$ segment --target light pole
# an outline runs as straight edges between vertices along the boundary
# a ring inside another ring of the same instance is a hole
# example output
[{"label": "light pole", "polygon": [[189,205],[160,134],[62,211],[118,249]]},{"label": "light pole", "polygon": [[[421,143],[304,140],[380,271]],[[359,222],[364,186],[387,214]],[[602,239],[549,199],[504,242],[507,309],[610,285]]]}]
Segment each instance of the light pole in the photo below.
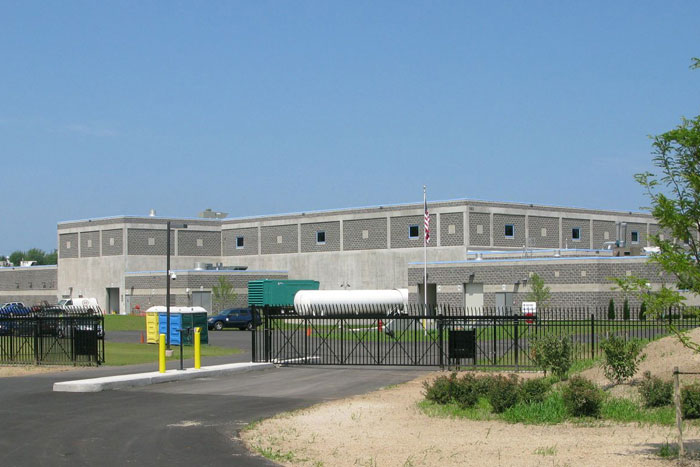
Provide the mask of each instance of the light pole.
[{"label": "light pole", "polygon": [[171,228],[177,229],[178,228],[187,228],[187,224],[181,223],[172,223],[171,221],[167,221],[166,244],[166,258],[167,256],[166,265],[166,347],[169,352],[170,349],[170,308],[170,283],[171,279],[170,262],[170,234]]}]

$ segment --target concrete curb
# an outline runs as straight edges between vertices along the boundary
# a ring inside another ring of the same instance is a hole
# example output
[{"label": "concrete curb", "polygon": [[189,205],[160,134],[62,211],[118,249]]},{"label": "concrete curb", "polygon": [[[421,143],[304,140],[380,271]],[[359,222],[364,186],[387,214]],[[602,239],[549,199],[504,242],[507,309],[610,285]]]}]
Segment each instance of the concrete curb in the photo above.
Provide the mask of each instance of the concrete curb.
[{"label": "concrete curb", "polygon": [[276,367],[271,363],[254,363],[237,363],[203,367],[201,369],[169,370],[164,373],[156,372],[113,376],[53,383],[53,392],[96,392],[142,386],[175,381],[189,380],[193,379],[269,369]]}]

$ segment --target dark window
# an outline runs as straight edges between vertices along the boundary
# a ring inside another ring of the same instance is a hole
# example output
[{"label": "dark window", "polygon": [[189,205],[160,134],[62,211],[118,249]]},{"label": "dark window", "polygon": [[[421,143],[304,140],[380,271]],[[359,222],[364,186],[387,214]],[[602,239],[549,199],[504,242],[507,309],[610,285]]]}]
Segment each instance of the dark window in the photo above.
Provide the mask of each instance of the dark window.
[{"label": "dark window", "polygon": [[237,236],[236,239],[236,248],[244,248],[244,237],[242,236]]},{"label": "dark window", "polygon": [[317,231],[316,234],[316,243],[319,244],[325,244],[326,242],[326,238],[325,231]]},{"label": "dark window", "polygon": [[409,239],[419,238],[419,226],[417,225],[410,225],[409,228]]},{"label": "dark window", "polygon": [[513,238],[515,229],[513,224],[507,224],[505,225],[504,234],[506,238]]},{"label": "dark window", "polygon": [[636,231],[632,231],[631,234],[631,242],[634,243],[638,243],[639,241],[639,233]]},{"label": "dark window", "polygon": [[572,228],[572,240],[579,240],[581,239],[580,228],[576,227],[574,228]]}]

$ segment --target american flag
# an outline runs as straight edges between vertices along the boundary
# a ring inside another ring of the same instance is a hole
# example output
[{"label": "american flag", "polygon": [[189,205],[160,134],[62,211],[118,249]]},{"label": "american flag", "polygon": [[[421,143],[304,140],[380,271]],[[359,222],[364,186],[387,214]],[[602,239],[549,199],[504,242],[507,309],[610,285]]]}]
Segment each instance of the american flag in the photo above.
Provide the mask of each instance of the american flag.
[{"label": "american flag", "polygon": [[428,244],[430,239],[430,216],[427,205],[427,200],[424,199],[424,221],[425,239],[425,243]]}]

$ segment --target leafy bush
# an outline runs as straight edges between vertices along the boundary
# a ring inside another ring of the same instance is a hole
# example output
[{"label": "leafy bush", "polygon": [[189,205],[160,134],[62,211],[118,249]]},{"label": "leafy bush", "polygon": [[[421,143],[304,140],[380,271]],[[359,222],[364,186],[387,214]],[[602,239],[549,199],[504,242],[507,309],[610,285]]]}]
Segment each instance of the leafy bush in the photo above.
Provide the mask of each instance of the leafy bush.
[{"label": "leafy bush", "polygon": [[456,374],[453,373],[449,376],[440,376],[431,382],[425,381],[423,383],[426,399],[440,404],[447,404],[451,402],[453,398],[453,396],[457,382]]},{"label": "leafy bush", "polygon": [[565,407],[570,414],[574,416],[589,416],[596,417],[600,414],[600,410],[602,402],[602,393],[593,382],[582,377],[578,376],[573,376],[562,391],[562,395]]},{"label": "leafy bush", "polygon": [[700,418],[700,383],[694,383],[681,389],[681,405],[683,417],[687,419],[696,418]]},{"label": "leafy bush", "polygon": [[531,351],[533,360],[537,366],[541,368],[545,373],[549,371],[561,379],[565,379],[566,375],[572,364],[572,354],[571,343],[568,337],[560,337],[552,335],[544,335],[546,336],[532,338],[531,343]]},{"label": "leafy bush", "polygon": [[646,357],[641,352],[644,345],[640,340],[631,340],[627,341],[623,338],[613,335],[599,345],[604,353],[604,357],[601,363],[602,368],[605,375],[610,381],[619,384],[634,376],[638,370],[639,363]]},{"label": "leafy bush", "polygon": [[644,302],[642,302],[639,309],[639,315],[638,317],[640,321],[645,321],[646,319],[646,303]]},{"label": "leafy bush", "polygon": [[476,390],[477,388],[476,382],[478,378],[471,374],[465,374],[462,378],[456,381],[453,387],[453,396],[454,402],[462,408],[469,408],[474,406],[478,400],[479,396]]},{"label": "leafy bush", "polygon": [[644,402],[645,407],[659,407],[671,404],[673,395],[673,383],[670,381],[664,381],[660,378],[652,375],[648,371],[644,373],[644,379],[640,384],[638,390]]},{"label": "leafy bush", "polygon": [[522,381],[520,389],[520,395],[522,402],[529,404],[540,403],[545,400],[551,386],[551,382],[545,378],[539,378],[535,379],[531,379]]},{"label": "leafy bush", "polygon": [[510,377],[498,376],[492,378],[488,394],[488,398],[495,413],[501,413],[513,406],[519,401],[520,395],[520,387],[517,375],[510,375]]},{"label": "leafy bush", "polygon": [[497,377],[492,375],[483,375],[474,379],[474,390],[478,397],[488,397],[493,381]]},{"label": "leafy bush", "polygon": [[629,302],[627,298],[626,297],[623,303],[623,320],[628,321],[630,320],[630,307]]},{"label": "leafy bush", "polygon": [[614,300],[611,298],[609,302],[608,309],[608,319],[610,320],[614,320],[616,316]]}]

